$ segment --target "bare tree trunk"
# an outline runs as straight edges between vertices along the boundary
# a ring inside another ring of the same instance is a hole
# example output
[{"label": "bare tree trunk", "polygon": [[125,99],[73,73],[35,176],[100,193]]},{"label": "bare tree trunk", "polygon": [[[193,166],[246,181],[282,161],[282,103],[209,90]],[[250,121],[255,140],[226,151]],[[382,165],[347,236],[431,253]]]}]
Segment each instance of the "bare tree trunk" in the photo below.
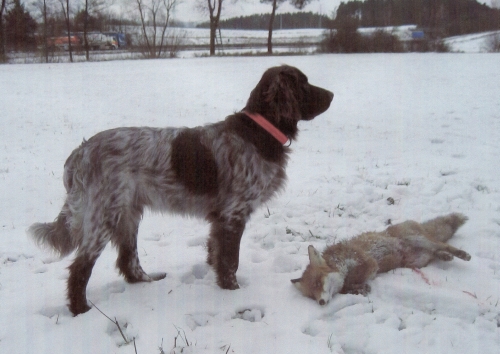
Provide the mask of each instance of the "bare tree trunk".
[{"label": "bare tree trunk", "polygon": [[45,58],[45,62],[48,63],[49,61],[49,55],[48,38],[48,34],[47,13],[47,5],[46,0],[43,0],[43,53]]},{"label": "bare tree trunk", "polygon": [[87,31],[88,33],[88,10],[89,6],[88,1],[90,0],[85,0],[84,20],[83,27],[83,32],[84,46],[86,58],[87,61],[91,60],[90,59],[89,51],[90,51],[88,40]]},{"label": "bare tree trunk", "polygon": [[[170,18],[171,12],[177,4],[179,0],[150,0],[150,6],[145,5],[144,0],[136,0],[137,6],[141,20],[141,31],[146,45],[148,58],[159,58],[165,51],[167,32],[170,22]],[[148,33],[147,26],[149,21],[152,28],[152,33]]]},{"label": "bare tree trunk", "polygon": [[272,54],[273,53],[272,46],[272,40],[273,26],[276,12],[277,6],[277,0],[273,0],[273,6],[268,27],[268,40],[267,44],[268,50],[268,54]]},{"label": "bare tree trunk", "polygon": [[215,47],[216,35],[217,25],[215,24],[211,21],[210,24],[210,40],[209,44],[210,48],[210,54],[211,56],[215,55]]},{"label": "bare tree trunk", "polygon": [[151,53],[151,46],[149,42],[149,39],[146,27],[145,13],[143,1],[141,0],[136,0],[141,20],[141,30],[143,34],[144,40],[145,38],[147,48],[149,52],[149,57],[152,58],[153,53]]},{"label": "bare tree trunk", "polygon": [[164,48],[165,42],[166,32],[169,25],[171,10],[175,7],[176,3],[177,0],[163,0],[163,3],[166,11],[164,24],[163,25],[160,43],[159,48],[158,57],[160,57],[161,53]]},{"label": "bare tree trunk", "polygon": [[3,24],[3,14],[6,4],[6,0],[2,0],[0,6],[0,62],[6,62],[7,58],[5,48],[5,34]]},{"label": "bare tree trunk", "polygon": [[[222,4],[223,0],[207,0],[210,18],[210,54],[211,56],[215,55],[215,49],[216,33],[219,23],[221,12]],[[217,13],[215,11],[217,5]]]},{"label": "bare tree trunk", "polygon": [[68,43],[68,47],[70,62],[73,62],[72,50],[71,35],[71,30],[70,21],[69,0],[60,0],[60,1],[65,19],[67,33]]},{"label": "bare tree trunk", "polygon": [[151,53],[152,53],[151,58],[156,58],[157,56],[157,48],[156,50],[157,42],[157,10],[158,12],[157,0],[152,0],[152,5],[150,11],[152,16],[152,20],[153,30],[152,40],[150,40],[151,46],[152,44]]}]

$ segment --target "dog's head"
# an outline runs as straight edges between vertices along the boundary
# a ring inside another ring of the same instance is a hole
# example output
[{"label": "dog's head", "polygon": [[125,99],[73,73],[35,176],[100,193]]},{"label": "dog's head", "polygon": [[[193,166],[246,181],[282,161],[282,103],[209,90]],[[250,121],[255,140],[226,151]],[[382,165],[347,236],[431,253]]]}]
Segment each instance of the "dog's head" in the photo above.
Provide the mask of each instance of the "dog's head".
[{"label": "dog's head", "polygon": [[334,295],[340,292],[344,284],[344,276],[339,271],[328,266],[325,260],[315,248],[310,244],[308,251],[310,263],[306,268],[301,278],[291,280],[295,287],[301,291],[303,295],[313,299],[321,305],[326,305]]},{"label": "dog's head", "polygon": [[334,94],[328,90],[309,84],[308,79],[301,71],[296,68],[291,66],[284,65],[267,69],[258,84],[251,93],[246,105],[245,110],[254,113],[258,113],[262,115],[285,134],[291,138],[295,137],[297,130],[297,122],[300,120],[310,120],[324,112],[328,109],[333,98]]}]

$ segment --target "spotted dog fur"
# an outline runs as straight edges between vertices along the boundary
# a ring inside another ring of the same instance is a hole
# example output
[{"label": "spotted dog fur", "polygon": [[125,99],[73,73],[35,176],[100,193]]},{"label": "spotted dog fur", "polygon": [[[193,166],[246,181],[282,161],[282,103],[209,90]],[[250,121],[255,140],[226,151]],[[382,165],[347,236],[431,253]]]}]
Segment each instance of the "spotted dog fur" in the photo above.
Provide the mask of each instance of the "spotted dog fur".
[{"label": "spotted dog fur", "polygon": [[[118,248],[117,268],[128,282],[147,282],[162,279],[166,274],[147,275],[140,265],[137,250],[137,238],[139,225],[144,209],[205,218],[211,225],[208,247],[208,262],[216,272],[218,285],[225,289],[237,289],[236,272],[238,268],[240,239],[251,213],[283,188],[286,179],[285,170],[290,149],[282,145],[242,112],[228,116],[223,122],[192,128],[118,128],[98,133],[73,151],[66,161],[64,171],[64,183],[67,193],[65,204],[53,223],[36,223],[30,227],[29,232],[39,245],[49,245],[63,257],[76,250],[76,256],[69,269],[67,288],[69,308],[75,316],[90,310],[86,297],[86,287],[96,261],[109,240]],[[297,137],[297,121],[312,119],[328,109],[334,93],[309,84],[306,76],[295,67],[281,66],[268,69],[252,92],[244,110],[262,115],[292,140]]]}]

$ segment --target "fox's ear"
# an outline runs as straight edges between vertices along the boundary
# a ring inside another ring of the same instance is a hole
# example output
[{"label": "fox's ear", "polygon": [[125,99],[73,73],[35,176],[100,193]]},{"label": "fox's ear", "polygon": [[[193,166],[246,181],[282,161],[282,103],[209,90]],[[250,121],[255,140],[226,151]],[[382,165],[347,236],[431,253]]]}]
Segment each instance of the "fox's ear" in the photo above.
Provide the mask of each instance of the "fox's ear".
[{"label": "fox's ear", "polygon": [[291,279],[292,284],[300,291],[302,291],[302,286],[301,282],[302,278],[297,278],[299,279]]},{"label": "fox's ear", "polygon": [[309,245],[308,249],[309,259],[312,266],[323,266],[327,264],[319,252],[311,245]]}]

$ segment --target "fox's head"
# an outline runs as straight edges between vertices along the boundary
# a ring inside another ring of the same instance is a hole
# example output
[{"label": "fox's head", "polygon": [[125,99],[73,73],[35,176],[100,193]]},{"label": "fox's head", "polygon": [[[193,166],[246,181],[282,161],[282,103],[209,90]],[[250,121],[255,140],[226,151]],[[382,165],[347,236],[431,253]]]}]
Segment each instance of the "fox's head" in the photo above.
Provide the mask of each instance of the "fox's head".
[{"label": "fox's head", "polygon": [[340,292],[344,284],[344,276],[339,271],[328,266],[326,262],[319,252],[310,244],[308,251],[310,263],[306,268],[301,278],[291,280],[295,287],[301,291],[303,295],[311,298],[317,301],[320,305],[324,305],[328,303],[332,296]]}]

